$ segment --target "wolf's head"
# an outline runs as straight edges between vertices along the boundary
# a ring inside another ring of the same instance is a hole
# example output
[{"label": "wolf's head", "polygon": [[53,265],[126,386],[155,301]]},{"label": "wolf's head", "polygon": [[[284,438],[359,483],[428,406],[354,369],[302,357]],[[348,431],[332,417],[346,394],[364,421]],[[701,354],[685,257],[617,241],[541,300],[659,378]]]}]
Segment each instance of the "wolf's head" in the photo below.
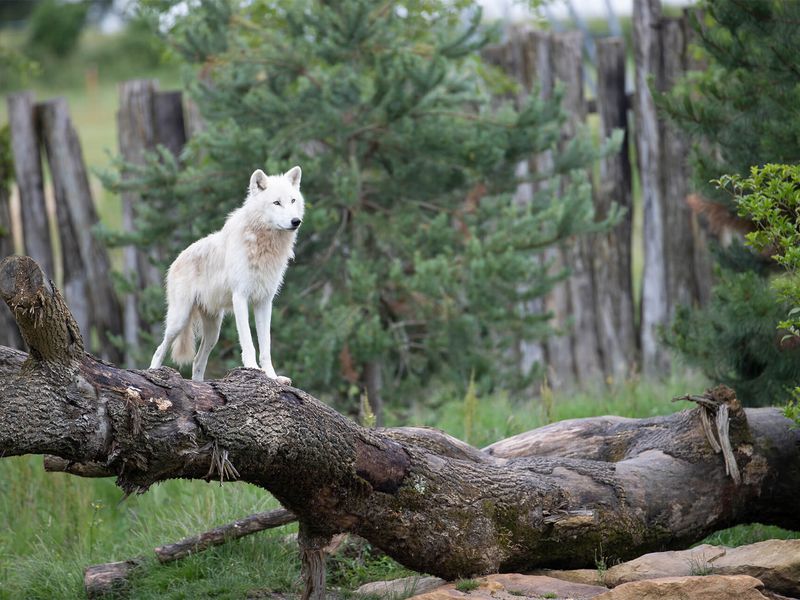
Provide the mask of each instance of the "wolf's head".
[{"label": "wolf's head", "polygon": [[260,216],[268,227],[275,229],[290,231],[296,230],[302,222],[304,211],[304,200],[300,190],[301,170],[299,166],[295,166],[282,175],[268,176],[260,169],[255,171],[251,176],[247,203],[256,206]]}]

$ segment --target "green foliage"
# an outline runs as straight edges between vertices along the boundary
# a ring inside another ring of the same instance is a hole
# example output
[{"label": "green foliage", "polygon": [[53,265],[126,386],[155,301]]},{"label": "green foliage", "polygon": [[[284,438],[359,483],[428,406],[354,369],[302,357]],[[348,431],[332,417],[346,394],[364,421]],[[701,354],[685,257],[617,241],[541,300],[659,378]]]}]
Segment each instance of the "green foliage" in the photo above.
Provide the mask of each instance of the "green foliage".
[{"label": "green foliage", "polygon": [[773,260],[786,269],[788,274],[772,282],[782,299],[792,305],[785,320],[778,325],[793,334],[798,336],[800,323],[800,281],[798,277],[800,270],[800,177],[800,166],[769,164],[762,167],[752,167],[749,177],[744,178],[738,175],[724,176],[718,181],[719,186],[730,191],[734,197],[739,209],[739,213],[753,222],[757,228],[746,236],[748,244],[760,252],[769,252]]},{"label": "green foliage", "polygon": [[477,589],[481,586],[476,580],[470,579],[460,579],[455,584],[455,589],[460,592],[464,593],[468,593]]},{"label": "green foliage", "polygon": [[[500,359],[518,339],[539,339],[549,334],[548,315],[521,315],[519,305],[544,294],[565,274],[552,272],[535,255],[568,237],[605,228],[609,222],[595,223],[585,167],[619,140],[597,147],[583,134],[560,149],[564,117],[557,98],[544,102],[535,93],[519,111],[495,98],[484,73],[499,74],[480,62],[478,51],[493,34],[480,26],[480,13],[472,3],[417,0],[402,6],[353,0],[332,4],[313,0],[284,4],[263,0],[247,3],[206,0],[172,28],[172,43],[190,64],[203,64],[203,76],[190,85],[208,129],[193,140],[179,163],[166,156],[152,156],[144,169],[119,164],[120,173],[106,175],[106,183],[116,190],[133,188],[144,193],[137,230],[130,238],[143,246],[163,245],[170,259],[197,238],[221,227],[225,214],[241,204],[244,186],[255,167],[278,173],[296,163],[302,165],[306,218],[273,322],[274,349],[279,367],[305,388],[343,398],[352,395],[352,384],[342,375],[344,358],[359,377],[367,361],[379,361],[391,397],[439,376],[463,385],[474,371],[479,387],[513,380]],[[513,167],[520,159],[548,149],[555,154],[553,171],[542,175],[542,190],[532,204],[520,205],[510,198],[518,183]],[[222,345],[230,357],[238,352]]]},{"label": "green foliage", "polygon": [[370,545],[359,540],[348,547],[341,548],[326,560],[326,571],[327,585],[346,590],[353,590],[368,582],[412,576],[416,573],[403,567],[392,559]]},{"label": "green foliage", "polygon": [[33,56],[40,56],[64,58],[75,50],[84,27],[89,6],[88,2],[68,2],[61,0],[40,0],[32,14],[29,21],[27,45],[29,54]]},{"label": "green foliage", "polygon": [[[800,351],[796,348],[782,348],[781,335],[775,327],[790,307],[780,299],[768,280],[751,271],[737,272],[720,270],[710,303],[702,309],[680,308],[667,335],[667,343],[678,349],[691,364],[700,368],[711,380],[729,385],[736,390],[737,396],[744,404],[762,406],[784,403],[789,399],[792,389],[800,379]],[[709,340],[716,342],[713,346]]]},{"label": "green foliage", "polygon": [[799,96],[796,64],[791,58],[800,54],[800,37],[795,34],[800,16],[800,3],[757,0],[742,2],[735,0],[705,0],[698,5],[704,16],[702,23],[694,22],[698,51],[706,63],[703,70],[693,73],[661,100],[662,107],[696,141],[692,161],[696,183],[705,195],[735,209],[729,195],[717,190],[711,182],[726,173],[745,176],[752,165],[797,162],[800,158],[800,140],[795,133],[800,122],[796,107]]},{"label": "green foliage", "polygon": [[[698,57],[704,61],[704,70],[691,73],[668,94],[658,98],[659,105],[694,142],[691,160],[696,188],[707,198],[737,212],[734,197],[714,185],[725,174],[746,178],[752,165],[771,163],[797,163],[800,159],[800,138],[796,135],[800,122],[796,108],[800,90],[794,57],[800,52],[800,37],[796,35],[800,2],[705,0],[699,4],[703,21],[695,23]],[[800,367],[794,352],[778,352],[775,327],[782,318],[780,311],[787,310],[784,296],[753,275],[770,276],[763,260],[746,255],[739,244],[719,253],[719,279],[712,292],[711,306],[702,309],[684,310],[677,314],[670,341],[689,363],[701,367],[707,375],[733,384],[740,399],[761,404],[785,401],[789,384],[800,380]]]},{"label": "green foliage", "polygon": [[[797,346],[800,339],[800,218],[800,166],[769,164],[762,167],[752,167],[749,177],[745,178],[736,175],[723,177],[717,182],[721,188],[729,190],[733,195],[739,208],[739,214],[750,219],[757,228],[746,235],[748,244],[762,253],[769,252],[773,260],[785,268],[786,274],[773,280],[773,286],[783,303],[791,307],[777,326],[788,333],[782,337],[781,344],[785,346]],[[797,403],[800,387],[794,387],[792,398],[785,410],[788,417],[800,422],[800,410]]]},{"label": "green foliage", "polygon": [[28,57],[17,49],[0,45],[0,89],[12,89],[26,85],[36,76],[40,73],[40,68],[39,64]]}]

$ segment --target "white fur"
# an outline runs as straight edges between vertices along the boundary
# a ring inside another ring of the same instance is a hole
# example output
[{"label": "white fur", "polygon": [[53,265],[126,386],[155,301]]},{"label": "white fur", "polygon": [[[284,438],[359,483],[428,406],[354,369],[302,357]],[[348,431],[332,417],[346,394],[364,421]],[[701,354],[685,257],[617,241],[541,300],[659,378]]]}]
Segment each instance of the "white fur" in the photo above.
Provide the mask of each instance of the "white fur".
[{"label": "white fur", "polygon": [[[247,198],[241,207],[230,214],[221,230],[195,242],[179,255],[169,269],[166,280],[168,302],[164,339],[155,351],[150,368],[159,368],[171,343],[173,359],[181,365],[193,360],[192,379],[202,381],[210,352],[218,340],[222,319],[226,311],[234,312],[244,367],[258,368],[248,317],[248,302],[253,304],[260,355],[260,365],[269,377],[289,385],[291,379],[277,376],[271,360],[270,343],[270,324],[273,298],[280,288],[289,259],[294,257],[293,250],[299,224],[304,215],[304,202],[300,189],[301,169],[296,166],[283,175],[267,176],[259,169],[252,174]],[[202,333],[202,340],[196,355],[194,349],[194,333],[198,325]]]}]

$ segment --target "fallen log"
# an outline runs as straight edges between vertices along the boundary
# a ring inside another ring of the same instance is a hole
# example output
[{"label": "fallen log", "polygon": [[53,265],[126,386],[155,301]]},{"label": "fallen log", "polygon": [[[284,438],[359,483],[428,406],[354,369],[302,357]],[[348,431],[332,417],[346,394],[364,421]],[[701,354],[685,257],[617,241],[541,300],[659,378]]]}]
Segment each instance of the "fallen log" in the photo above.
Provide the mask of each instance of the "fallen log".
[{"label": "fallen log", "polygon": [[[152,484],[169,478],[240,479],[267,489],[299,519],[306,597],[324,598],[321,550],[335,533],[348,532],[359,535],[407,567],[449,579],[540,567],[573,568],[591,565],[600,548],[605,556],[626,559],[657,549],[685,547],[719,528],[754,521],[798,529],[800,518],[794,502],[800,481],[800,434],[778,409],[742,409],[726,387],[707,394],[708,406],[647,420],[580,420],[563,429],[560,443],[534,445],[520,454],[476,450],[440,432],[414,428],[375,430],[363,428],[297,388],[281,386],[254,369],[236,369],[219,381],[189,382],[169,367],[147,371],[118,369],[85,353],[80,333],[58,290],[28,257],[9,257],[0,264],[0,294],[12,310],[30,352],[29,357],[0,346],[0,455],[50,454],[75,463],[97,463],[116,475],[118,485],[127,493],[145,491]],[[727,438],[741,478],[739,484],[726,473],[726,462],[710,442],[702,411],[726,409]]]},{"label": "fallen log", "polygon": [[281,508],[254,514],[239,520],[218,527],[203,533],[191,536],[177,542],[157,547],[155,553],[158,559],[162,564],[171,562],[224,543],[256,532],[281,526],[295,521],[296,517],[289,511]]}]

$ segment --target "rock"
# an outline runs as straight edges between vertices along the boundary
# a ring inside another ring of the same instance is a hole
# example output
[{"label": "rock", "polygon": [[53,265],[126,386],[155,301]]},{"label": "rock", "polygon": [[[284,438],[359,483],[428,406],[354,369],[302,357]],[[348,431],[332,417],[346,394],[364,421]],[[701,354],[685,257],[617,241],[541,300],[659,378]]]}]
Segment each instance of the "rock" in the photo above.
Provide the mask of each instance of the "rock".
[{"label": "rock", "polygon": [[424,594],[441,586],[446,584],[446,581],[437,577],[427,576],[413,576],[387,581],[380,581],[368,583],[361,586],[352,593],[356,596],[361,597],[369,596],[372,597],[378,597],[387,599],[406,598],[414,594]]},{"label": "rock", "polygon": [[723,575],[746,574],[761,580],[767,588],[788,596],[800,596],[800,540],[769,540],[735,548],[728,548],[725,554],[712,562],[713,573]]},{"label": "rock", "polygon": [[695,575],[705,575],[714,572],[710,562],[726,554],[729,549],[724,547],[705,544],[688,550],[650,553],[630,561],[613,566],[605,572],[603,583],[611,588],[627,582],[667,577],[681,577]]},{"label": "rock", "polygon": [[596,569],[553,570],[546,569],[528,573],[532,575],[538,575],[556,578],[566,581],[588,585],[599,586],[603,586],[602,576],[601,572]]},{"label": "rock", "polygon": [[679,599],[726,600],[769,600],[769,596],[764,593],[764,587],[761,581],[746,575],[725,576],[721,575],[708,575],[705,576],[670,577],[629,582],[621,585],[595,598],[595,600],[675,600]]},{"label": "rock", "polygon": [[762,581],[768,589],[791,596],[800,596],[800,540],[769,540],[763,542],[732,548],[721,546],[703,545],[687,550],[646,554],[636,559],[611,567],[605,574],[604,583],[611,588],[627,582],[664,577],[677,577],[712,574],[727,575],[749,575]]},{"label": "rock", "polygon": [[478,600],[519,600],[524,597],[538,600],[543,597],[564,600],[586,600],[597,597],[607,591],[605,587],[575,583],[545,576],[512,574],[499,574],[474,579],[478,585],[475,589],[462,591],[455,589],[461,585],[457,582],[445,585],[425,594],[414,596],[412,600],[455,600],[459,599]]}]

